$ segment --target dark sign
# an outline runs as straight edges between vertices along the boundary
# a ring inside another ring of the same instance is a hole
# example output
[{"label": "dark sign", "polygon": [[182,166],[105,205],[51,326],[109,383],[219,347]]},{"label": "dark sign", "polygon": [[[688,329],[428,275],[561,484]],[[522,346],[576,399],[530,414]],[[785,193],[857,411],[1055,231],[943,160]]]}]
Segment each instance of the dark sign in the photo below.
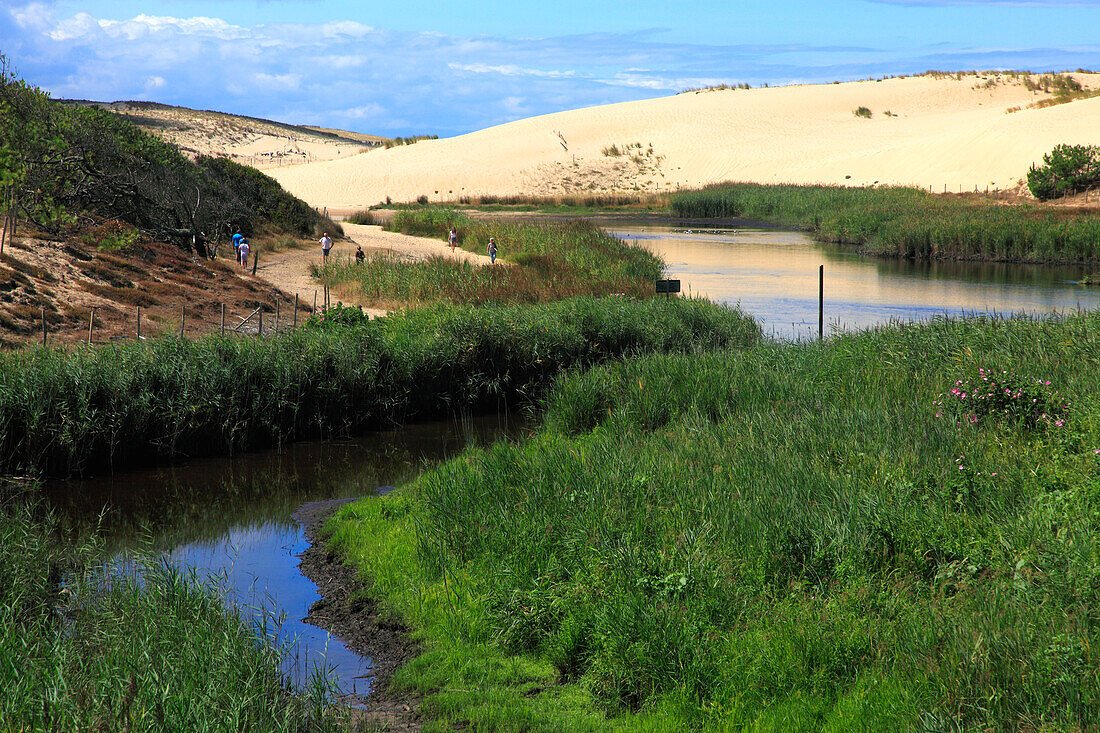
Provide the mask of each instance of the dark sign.
[{"label": "dark sign", "polygon": [[665,280],[656,280],[656,293],[681,293],[680,280],[673,280],[667,279]]}]

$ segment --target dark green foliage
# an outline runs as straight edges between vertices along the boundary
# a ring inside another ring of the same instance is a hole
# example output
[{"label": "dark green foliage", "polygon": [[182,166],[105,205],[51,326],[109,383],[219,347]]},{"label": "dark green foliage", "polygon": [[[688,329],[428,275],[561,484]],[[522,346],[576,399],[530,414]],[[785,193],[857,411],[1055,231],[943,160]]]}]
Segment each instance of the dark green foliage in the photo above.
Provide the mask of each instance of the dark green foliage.
[{"label": "dark green foliage", "polygon": [[853,112],[854,116],[870,119],[873,113],[870,109],[864,106],[858,106]]},{"label": "dark green foliage", "polygon": [[260,172],[224,159],[201,157],[193,163],[175,146],[146,133],[124,119],[95,107],[76,107],[54,103],[44,93],[7,74],[0,81],[0,110],[5,124],[0,125],[0,188],[9,185],[18,215],[43,228],[54,229],[87,212],[104,219],[122,221],[158,236],[189,243],[193,232],[206,232],[210,237],[224,235],[238,225],[246,234],[265,227],[300,235],[311,235],[321,228],[339,232],[338,226],[280,188],[274,180]]},{"label": "dark green foliage", "polygon": [[[37,348],[0,355],[0,472],[67,474],[162,461],[181,456],[231,453],[310,437],[336,435],[399,423],[415,417],[445,416],[463,410],[479,410],[530,398],[563,369],[630,353],[747,345],[759,338],[759,327],[742,313],[701,301],[639,302],[607,298],[573,300],[532,307],[431,307],[343,327],[311,326],[271,339],[206,338],[192,341],[170,338],[67,352]],[[353,310],[337,319],[361,321]]]},{"label": "dark green foliage", "polygon": [[1043,166],[1031,166],[1027,178],[1029,190],[1038,200],[1047,200],[1068,194],[1073,194],[1093,188],[1100,183],[1100,147],[1080,145],[1057,145],[1051,152],[1043,155]]},{"label": "dark green foliage", "polygon": [[860,245],[867,253],[921,259],[959,259],[1033,262],[1094,262],[1100,260],[1100,217],[1088,213],[1068,214],[1032,205],[1005,206],[955,197],[936,195],[911,187],[850,188],[839,186],[808,186],[741,184],[720,184],[702,189],[674,194],[671,206],[674,215],[685,217],[745,219],[805,228],[824,241]]}]

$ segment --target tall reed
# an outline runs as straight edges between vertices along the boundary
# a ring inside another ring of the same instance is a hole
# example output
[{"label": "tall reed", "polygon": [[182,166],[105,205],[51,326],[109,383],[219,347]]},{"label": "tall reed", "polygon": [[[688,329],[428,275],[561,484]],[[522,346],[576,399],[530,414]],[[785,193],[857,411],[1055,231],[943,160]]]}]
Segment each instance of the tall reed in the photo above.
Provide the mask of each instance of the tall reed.
[{"label": "tall reed", "polygon": [[[442,725],[473,719],[474,728],[507,713],[535,728],[563,707],[524,698],[525,680],[563,680],[567,686],[552,698],[593,711],[577,728],[844,730],[1089,728],[1100,710],[1100,671],[1090,652],[1100,643],[1100,620],[1088,613],[1100,583],[1100,398],[1100,315],[1066,319],[940,320],[842,336],[824,344],[762,344],[748,351],[646,356],[563,376],[548,396],[544,429],[525,442],[467,452],[390,495],[349,505],[330,525],[333,545],[377,584],[376,591],[427,638],[425,660],[406,673],[405,684],[439,689],[434,707]],[[943,402],[999,394],[989,381],[1016,385],[1038,400],[1069,404],[1064,422],[1021,422],[1015,413],[945,409]],[[639,716],[599,719],[600,708]],[[959,384],[978,386],[976,394],[950,395]],[[465,689],[464,708],[455,707],[454,687]]]},{"label": "tall reed", "polygon": [[479,410],[530,398],[563,369],[648,350],[691,350],[704,347],[746,345],[758,338],[759,327],[742,313],[697,300],[632,302],[624,298],[583,298],[532,306],[435,306],[354,325],[320,322],[273,338],[245,339],[211,336],[196,340],[167,338],[66,351],[38,347],[0,355],[0,473],[44,472],[65,475],[206,454],[225,454],[312,437],[325,437],[399,423],[414,417],[446,416],[460,410]]},{"label": "tall reed", "polygon": [[670,210],[679,217],[734,218],[782,224],[808,229],[824,241],[861,245],[868,253],[922,259],[964,259],[1033,262],[1095,262],[1100,260],[1100,217],[1087,211],[1068,212],[1031,205],[1001,205],[991,202],[933,195],[921,189],[900,187],[852,188],[837,186],[808,186],[741,184],[719,184],[699,190],[674,194]]}]

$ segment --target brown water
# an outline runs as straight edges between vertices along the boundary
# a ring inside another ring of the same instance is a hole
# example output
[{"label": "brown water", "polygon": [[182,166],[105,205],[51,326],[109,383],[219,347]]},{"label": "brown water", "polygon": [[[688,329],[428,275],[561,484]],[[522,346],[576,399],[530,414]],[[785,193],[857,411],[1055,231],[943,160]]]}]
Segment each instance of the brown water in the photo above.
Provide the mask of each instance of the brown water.
[{"label": "brown water", "polygon": [[608,224],[604,228],[620,237],[661,256],[667,264],[667,277],[681,280],[682,293],[703,296],[721,303],[738,304],[762,323],[766,334],[785,339],[816,337],[818,320],[818,267],[824,264],[824,313],[826,333],[870,327],[895,321],[925,320],[940,314],[957,315],[983,313],[1004,315],[1060,313],[1100,308],[1100,289],[1078,284],[1087,273],[1083,268],[993,263],[921,262],[867,258],[834,246],[817,244],[804,233],[778,230],[687,230],[666,226],[639,226]]},{"label": "brown water", "polygon": [[224,589],[227,601],[258,627],[274,618],[279,631],[273,640],[285,649],[282,672],[300,686],[317,670],[324,671],[343,695],[363,695],[370,691],[371,661],[349,650],[338,638],[302,620],[319,597],[316,586],[300,572],[298,557],[309,546],[303,530],[291,516],[303,503],[379,493],[412,479],[427,466],[458,453],[467,447],[518,434],[523,424],[510,415],[415,425],[347,440],[293,444],[283,450],[251,453],[232,458],[204,459],[177,466],[133,472],[90,480],[50,482],[45,488],[51,504],[79,531],[99,517],[107,547],[119,556],[137,548],[164,553],[172,564],[201,578],[212,578]]}]

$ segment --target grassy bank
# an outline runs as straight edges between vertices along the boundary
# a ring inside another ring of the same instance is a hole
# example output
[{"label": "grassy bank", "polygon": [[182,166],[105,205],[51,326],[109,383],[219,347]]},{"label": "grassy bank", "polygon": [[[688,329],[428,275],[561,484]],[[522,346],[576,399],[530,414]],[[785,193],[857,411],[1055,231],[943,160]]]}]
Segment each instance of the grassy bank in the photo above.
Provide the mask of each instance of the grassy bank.
[{"label": "grassy bank", "polygon": [[1093,213],[1022,204],[1009,206],[959,197],[934,195],[921,189],[903,187],[853,188],[848,187],[739,184],[720,184],[699,190],[673,194],[670,210],[677,216],[695,218],[740,218],[808,229],[824,241],[861,245],[869,254],[922,259],[960,259],[1057,263],[1100,262],[1100,217]]},{"label": "grassy bank", "polygon": [[279,670],[279,653],[260,641],[260,636],[224,607],[217,590],[198,583],[159,562],[147,562],[140,585],[130,576],[111,576],[104,573],[96,544],[90,541],[73,544],[61,539],[50,519],[37,516],[23,504],[5,504],[0,510],[0,694],[0,723],[7,730],[66,731],[89,730],[150,731],[177,730],[200,731],[249,730],[278,731],[318,731],[346,729],[346,722],[327,709],[325,684],[320,679],[307,695],[288,688]]},{"label": "grassy bank", "polygon": [[701,301],[633,301],[623,298],[582,298],[533,306],[429,307],[366,322],[357,311],[336,312],[297,331],[266,339],[211,337],[185,341],[174,337],[67,351],[38,348],[0,354],[0,472],[67,474],[158,462],[186,456],[233,453],[310,437],[326,437],[423,418],[516,405],[533,396],[562,370],[634,353],[748,345],[758,338],[758,326],[739,312]]},{"label": "grassy bank", "polygon": [[639,248],[629,246],[585,222],[527,223],[475,220],[451,209],[430,208],[398,210],[388,228],[395,231],[440,239],[441,251],[451,225],[457,226],[461,248],[484,255],[490,235],[495,238],[499,248],[498,259],[509,266],[490,268],[438,257],[415,263],[384,256],[373,256],[361,265],[348,261],[330,265],[314,273],[335,289],[348,291],[364,301],[392,306],[415,306],[430,302],[469,303],[499,302],[534,303],[582,295],[622,294],[646,298],[653,293],[653,281],[661,277],[662,263],[657,257]]},{"label": "grassy bank", "polygon": [[389,495],[347,506],[329,526],[333,546],[374,582],[376,591],[424,639],[425,653],[400,674],[397,684],[431,693],[422,709],[440,730],[460,723],[496,730],[690,729],[817,730],[987,729],[1088,730],[1100,723],[1100,621],[1093,611],[1100,592],[1100,390],[1100,315],[1057,320],[941,320],[837,338],[824,344],[762,345],[744,352],[645,357],[602,366],[561,379],[547,401],[545,427],[528,441],[469,452]]}]

